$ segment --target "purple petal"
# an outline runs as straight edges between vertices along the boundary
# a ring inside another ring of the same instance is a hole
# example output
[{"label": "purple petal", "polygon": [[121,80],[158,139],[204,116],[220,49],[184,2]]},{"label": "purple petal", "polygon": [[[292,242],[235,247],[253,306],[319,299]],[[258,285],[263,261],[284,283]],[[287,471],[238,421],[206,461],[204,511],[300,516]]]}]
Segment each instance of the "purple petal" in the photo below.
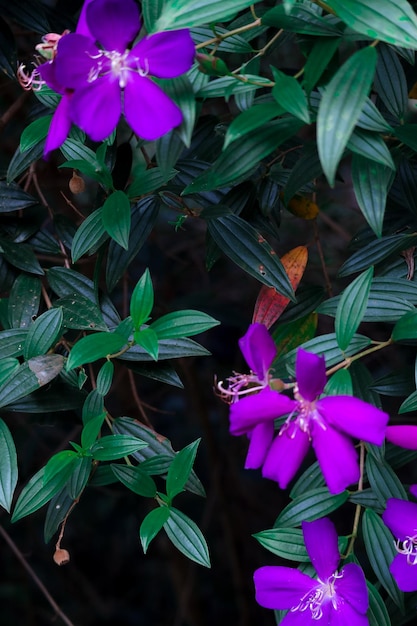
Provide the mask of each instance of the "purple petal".
[{"label": "purple petal", "polygon": [[382,516],[383,521],[397,539],[403,541],[408,537],[413,537],[417,535],[417,504],[415,503],[395,498],[391,498],[387,500],[385,511]]},{"label": "purple petal", "polygon": [[364,574],[361,568],[357,564],[349,563],[341,569],[342,578],[336,578],[334,584],[337,595],[342,597],[359,613],[366,614],[369,606],[369,597]]},{"label": "purple petal", "polygon": [[382,445],[385,435],[386,427],[389,419],[389,415],[372,405],[357,398],[349,396],[328,396],[319,400],[316,404],[317,411],[325,418],[327,423],[332,425],[341,431],[356,438],[378,445]]},{"label": "purple petal", "polygon": [[230,408],[230,431],[232,435],[241,435],[247,433],[253,429],[258,423],[273,420],[277,417],[287,414],[295,409],[297,405],[295,401],[269,388],[265,388],[260,393],[245,397],[232,404]]},{"label": "purple petal", "polygon": [[322,518],[311,522],[302,522],[302,527],[306,548],[311,561],[318,575],[321,580],[326,580],[336,572],[340,559],[340,555],[338,547],[338,536],[334,525],[329,518]]},{"label": "purple petal", "polygon": [[408,425],[400,426],[388,426],[385,433],[387,441],[404,448],[415,450],[417,449],[417,426]]},{"label": "purple petal", "polygon": [[112,51],[125,52],[128,44],[132,42],[140,31],[141,26],[139,10],[136,4],[133,0],[103,0],[94,0],[87,8],[87,24],[94,39],[99,42],[104,49],[108,51]]},{"label": "purple petal", "polygon": [[274,425],[272,421],[270,422],[260,423],[248,434],[250,441],[249,447],[245,463],[245,469],[258,469],[263,464],[268,450],[272,442],[274,434]]},{"label": "purple petal", "polygon": [[290,424],[287,430],[278,435],[273,442],[267,454],[262,470],[262,475],[266,478],[276,481],[281,489],[285,489],[294,476],[307,452],[310,444],[308,435],[293,424]]},{"label": "purple petal", "polygon": [[[369,626],[369,620],[367,616],[359,613],[347,602],[341,597],[336,598],[335,607],[329,599],[322,604],[323,615],[319,623],[328,626]],[[317,624],[316,620],[313,624]]]},{"label": "purple petal", "polygon": [[120,117],[121,107],[120,87],[116,80],[112,80],[108,76],[97,79],[88,86],[84,88],[77,89],[72,96],[71,109],[72,118],[75,124],[85,131],[93,141],[102,141],[108,137],[115,128]]},{"label": "purple petal", "polygon": [[324,357],[308,352],[301,348],[297,350],[296,363],[296,378],[299,392],[302,397],[310,402],[316,399],[322,393],[327,381]]},{"label": "purple petal", "polygon": [[56,109],[51,122],[48,133],[45,145],[44,152],[45,157],[52,151],[60,147],[68,136],[71,126],[71,121],[69,107],[71,99],[71,94],[65,94],[62,98]]},{"label": "purple petal", "polygon": [[127,121],[135,134],[146,140],[152,141],[157,139],[178,125],[182,122],[182,114],[180,109],[162,90],[162,89],[146,77],[142,77],[137,74],[133,74],[129,78],[124,91],[124,113]]},{"label": "purple petal", "polygon": [[57,51],[57,55],[54,61],[56,75],[65,88],[72,89],[83,87],[89,83],[88,80],[91,74],[97,70],[98,58],[101,54],[99,50],[89,38],[83,35],[77,34],[67,34],[59,40]]},{"label": "purple petal", "polygon": [[268,331],[264,325],[256,323],[250,325],[245,335],[239,341],[239,347],[246,361],[250,368],[257,376],[260,381],[263,381],[276,355],[276,348],[273,340]]},{"label": "purple petal", "polygon": [[145,60],[148,67],[150,75],[162,78],[172,78],[180,75],[188,71],[193,63],[195,52],[195,46],[187,28],[182,30],[162,32],[147,36],[134,46],[129,56],[129,60],[137,58],[142,66]]},{"label": "purple petal", "polygon": [[94,0],[85,0],[80,14],[75,32],[81,34],[91,37],[91,33],[87,24],[86,18],[87,6]]},{"label": "purple petal", "polygon": [[65,89],[57,77],[56,70],[56,62],[49,61],[37,67],[37,69],[41,77],[50,88],[57,93],[64,94]]},{"label": "purple petal", "polygon": [[401,554],[397,554],[390,566],[390,571],[397,583],[400,590],[408,592],[417,590],[417,566],[408,564],[406,555]]},{"label": "purple petal", "polygon": [[254,574],[254,580],[256,592],[256,601],[262,606],[272,609],[289,609],[298,605],[302,597],[317,586],[317,582],[305,574],[296,569],[280,566],[265,566],[256,570]]},{"label": "purple petal", "polygon": [[280,623],[280,626],[317,626],[318,623],[316,619],[314,619],[310,610],[304,611],[296,610],[298,611],[289,611]]},{"label": "purple petal", "polygon": [[410,485],[409,490],[411,494],[415,497],[417,497],[417,484],[413,484],[415,485]]},{"label": "purple petal", "polygon": [[312,434],[312,441],[320,467],[329,490],[333,494],[337,494],[343,491],[350,485],[359,481],[360,473],[357,457],[357,453],[350,439],[329,426],[324,429],[318,424],[314,422]]}]

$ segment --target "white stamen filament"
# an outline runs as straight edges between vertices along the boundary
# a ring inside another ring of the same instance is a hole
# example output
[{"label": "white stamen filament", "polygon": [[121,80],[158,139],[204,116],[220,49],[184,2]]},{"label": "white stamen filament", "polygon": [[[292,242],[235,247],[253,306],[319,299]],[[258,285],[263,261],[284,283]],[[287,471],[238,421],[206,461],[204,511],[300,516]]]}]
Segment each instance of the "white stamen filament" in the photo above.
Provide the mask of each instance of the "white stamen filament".
[{"label": "white stamen filament", "polygon": [[406,556],[408,565],[417,565],[417,534],[412,537],[409,536],[408,535],[404,541],[399,540],[395,541],[395,547],[398,553]]},{"label": "white stamen filament", "polygon": [[298,611],[303,612],[309,609],[313,620],[320,620],[323,615],[322,604],[326,601],[330,600],[334,609],[337,610],[337,596],[335,588],[335,580],[343,577],[343,572],[336,572],[324,582],[318,579],[319,585],[304,595],[300,600],[297,606],[291,608],[290,612],[294,612]]},{"label": "white stamen filament", "polygon": [[[146,77],[150,71],[148,59],[146,57],[142,60],[138,57],[131,57],[131,50],[127,50],[123,53],[116,51],[103,51],[96,55],[89,55],[90,58],[96,60],[97,64],[90,69],[88,77],[88,82],[93,82],[98,78],[112,73],[118,79],[120,88],[125,89],[128,79],[128,72],[133,72],[138,74],[142,77]],[[105,61],[106,58],[110,61],[110,67]]]}]

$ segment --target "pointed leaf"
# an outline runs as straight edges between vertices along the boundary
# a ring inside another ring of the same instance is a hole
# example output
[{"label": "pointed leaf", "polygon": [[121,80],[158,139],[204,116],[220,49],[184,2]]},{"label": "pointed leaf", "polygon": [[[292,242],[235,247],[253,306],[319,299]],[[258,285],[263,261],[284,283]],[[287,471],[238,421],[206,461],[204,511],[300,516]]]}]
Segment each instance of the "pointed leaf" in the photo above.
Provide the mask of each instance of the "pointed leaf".
[{"label": "pointed leaf", "polygon": [[183,28],[189,28],[207,23],[221,22],[230,18],[243,9],[247,8],[253,3],[249,0],[211,0],[210,4],[204,0],[170,0],[170,2],[165,4],[159,18],[155,21],[153,32],[178,29]]},{"label": "pointed leaf", "polygon": [[67,328],[83,330],[108,330],[104,322],[102,313],[95,301],[88,298],[78,293],[74,292],[59,299],[54,302],[54,307],[59,307],[63,315],[63,326]]},{"label": "pointed leaf", "polygon": [[15,488],[17,483],[18,475],[17,456],[13,438],[7,426],[4,421],[0,418],[0,505],[8,512],[10,512],[11,505]]},{"label": "pointed leaf", "polygon": [[111,468],[117,479],[129,489],[140,496],[153,498],[156,494],[156,486],[154,480],[145,472],[140,467],[136,467],[119,464],[112,464]]},{"label": "pointed leaf", "polygon": [[355,153],[352,160],[352,177],[354,189],[357,201],[365,218],[377,236],[381,238],[387,196],[390,182],[391,182],[391,173],[386,166],[370,161],[364,156]]},{"label": "pointed leaf", "polygon": [[117,190],[110,195],[106,200],[102,208],[102,223],[104,228],[115,242],[127,250],[128,246],[131,222],[131,216],[130,203],[129,199],[123,191]]},{"label": "pointed leaf", "polygon": [[260,104],[256,104],[250,108],[244,111],[239,115],[233,119],[227,129],[223,147],[223,152],[231,143],[263,125],[267,121],[271,120],[279,115],[283,112],[276,102],[267,102]]},{"label": "pointed leaf", "polygon": [[270,287],[274,287],[277,292],[294,301],[294,293],[288,277],[280,261],[275,252],[268,243],[252,226],[236,215],[230,215],[208,221],[208,229],[212,237],[227,256],[248,273]]},{"label": "pointed leaf", "polygon": [[160,508],[154,509],[147,514],[142,523],[140,529],[140,539],[144,553],[146,553],[150,543],[162,528],[168,519],[170,514],[170,509],[165,506],[161,506]]},{"label": "pointed leaf", "polygon": [[30,327],[26,339],[24,346],[24,356],[26,360],[36,356],[44,355],[55,342],[59,336],[61,329],[63,318],[62,308],[56,309],[51,309],[40,315]]},{"label": "pointed leaf", "polygon": [[184,487],[188,480],[194,463],[198,447],[201,439],[198,439],[187,446],[177,453],[172,462],[169,468],[166,483],[166,487],[168,498],[171,500],[178,494],[183,491]]},{"label": "pointed leaf", "polygon": [[377,58],[375,48],[367,47],[353,54],[339,69],[327,85],[320,103],[317,119],[317,140],[318,150],[323,169],[330,185],[334,185],[336,170],[353,129],[360,115],[373,81]]},{"label": "pointed leaf", "polygon": [[90,451],[94,459],[100,461],[105,461],[116,460],[129,455],[147,446],[148,444],[140,439],[127,435],[110,435],[102,437],[92,446]]},{"label": "pointed leaf", "polygon": [[342,351],[346,350],[362,319],[366,309],[374,269],[372,265],[368,270],[356,278],[344,291],[339,302],[336,313],[335,328],[338,345]]},{"label": "pointed leaf", "polygon": [[102,219],[102,209],[100,208],[91,213],[82,223],[79,227],[73,238],[71,248],[72,261],[74,263],[86,253],[97,248],[108,239],[108,235],[105,230]]},{"label": "pointed leaf", "polygon": [[309,493],[299,496],[284,508],[276,520],[274,527],[282,527],[289,528],[300,525],[302,521],[311,521],[327,515],[331,512],[339,508],[349,498],[349,493],[345,491],[339,494],[335,495],[330,494],[327,488],[321,488],[312,489]]},{"label": "pointed leaf", "polygon": [[[274,288],[264,285],[260,291],[255,305],[252,322],[264,324],[268,329],[272,326],[286,307],[290,300],[278,293]],[[306,246],[299,246],[286,253],[281,259],[281,263],[289,278],[293,289],[296,290],[305,270],[308,258],[308,252]]]},{"label": "pointed leaf", "polygon": [[140,326],[148,321],[151,312],[153,308],[154,300],[154,295],[152,282],[149,271],[147,268],[144,273],[133,290],[130,303],[130,314],[134,323],[134,327],[137,331],[140,327]]},{"label": "pointed leaf", "polygon": [[134,332],[134,340],[136,344],[144,349],[151,356],[154,361],[157,361],[159,352],[158,336],[152,328],[149,327],[138,330]]},{"label": "pointed leaf", "polygon": [[306,95],[302,87],[296,79],[273,67],[272,69],[275,85],[272,90],[272,95],[279,105],[286,111],[307,124],[311,122]]},{"label": "pointed leaf", "polygon": [[191,560],[206,567],[210,567],[210,559],[208,551],[208,547],[205,539],[197,525],[186,515],[177,509],[170,507],[170,512],[169,517],[163,526],[170,540],[181,552]]},{"label": "pointed leaf", "polygon": [[90,363],[118,352],[126,345],[126,339],[117,333],[112,333],[100,332],[82,338],[74,345],[67,360],[66,369],[68,371],[86,363]]},{"label": "pointed leaf", "polygon": [[151,324],[149,328],[157,335],[158,340],[192,336],[210,329],[220,324],[220,322],[207,314],[199,311],[191,310],[181,310],[181,311],[169,313],[163,316]]}]

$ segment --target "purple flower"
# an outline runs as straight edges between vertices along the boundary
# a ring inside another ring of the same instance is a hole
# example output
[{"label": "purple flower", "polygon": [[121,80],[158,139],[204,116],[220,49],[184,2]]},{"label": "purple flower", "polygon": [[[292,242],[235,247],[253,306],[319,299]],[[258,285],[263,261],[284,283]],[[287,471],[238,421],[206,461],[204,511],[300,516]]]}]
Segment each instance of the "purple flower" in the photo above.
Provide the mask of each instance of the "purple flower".
[{"label": "purple flower", "polygon": [[[294,388],[294,400],[265,386],[260,393],[243,398],[231,405],[230,416],[230,432],[234,435],[250,434],[261,425],[264,430],[267,424],[272,424],[275,418],[289,414],[288,418],[267,450],[264,437],[259,445],[256,439],[253,446],[259,446],[259,459],[265,451],[262,472],[263,476],[277,481],[281,488],[285,488],[294,476],[312,442],[320,466],[330,492],[339,493],[348,486],[358,481],[360,472],[355,448],[350,436],[378,445],[382,445],[389,416],[379,409],[359,399],[349,396],[330,396],[318,399],[326,384],[325,359],[300,348],[297,353],[296,366],[296,384]],[[262,353],[264,349],[261,344],[258,348]]]},{"label": "purple flower", "polygon": [[[390,570],[399,588],[403,591],[417,591],[417,504],[396,498],[391,498],[387,500],[386,509],[382,517],[384,522],[396,538],[395,546],[398,553],[394,558],[390,566]],[[414,489],[410,489],[415,495],[415,485]]]},{"label": "purple flower", "polygon": [[305,544],[310,559],[317,573],[317,580],[296,569],[280,566],[265,566],[255,571],[254,578],[257,602],[266,608],[283,610],[288,609],[288,613],[281,622],[282,626],[302,626],[320,623],[330,626],[370,626],[366,614],[369,602],[366,582],[362,569],[354,563],[347,564],[338,571],[338,566],[340,558],[337,535],[334,525],[327,517],[311,522],[303,522],[302,526]]},{"label": "purple flower", "polygon": [[[144,139],[155,140],[182,122],[182,112],[150,77],[173,78],[186,72],[192,64],[195,52],[195,47],[187,29],[153,34],[144,38],[129,49],[129,45],[138,36],[141,26],[138,7],[133,0],[93,0],[87,5],[84,22],[90,32],[86,34],[68,34],[59,41],[56,57],[51,64],[53,68],[44,68],[41,75],[51,87],[70,94],[68,108],[72,121],[88,134],[94,141],[101,141],[108,137],[116,127],[123,109],[127,121],[135,133]],[[57,128],[53,130],[55,145],[67,129]]]},{"label": "purple flower", "polygon": [[417,450],[417,426],[409,425],[398,425],[394,426],[388,426],[386,430],[386,440],[398,446],[408,449]]}]

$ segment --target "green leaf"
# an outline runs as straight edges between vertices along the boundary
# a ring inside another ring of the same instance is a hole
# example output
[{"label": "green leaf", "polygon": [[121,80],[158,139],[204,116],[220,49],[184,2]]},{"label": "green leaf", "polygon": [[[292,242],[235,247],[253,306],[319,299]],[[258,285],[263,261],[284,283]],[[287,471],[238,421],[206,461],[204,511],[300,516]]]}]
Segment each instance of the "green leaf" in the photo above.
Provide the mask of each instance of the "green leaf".
[{"label": "green leaf", "polygon": [[106,200],[102,208],[102,223],[104,228],[115,242],[127,250],[128,246],[130,230],[131,220],[130,201],[126,194],[121,190],[117,190],[110,195]]},{"label": "green leaf", "polygon": [[[136,168],[133,174],[133,180],[126,191],[128,198],[133,199],[142,196],[158,189],[168,182],[170,180],[179,172],[171,167],[168,171],[166,171],[158,167],[154,167],[146,170]],[[183,149],[185,145],[181,144]]]},{"label": "green leaf", "polygon": [[405,0],[326,0],[326,4],[352,29],[373,39],[377,39],[391,44],[408,48],[417,49],[417,18],[409,3]]},{"label": "green leaf", "polygon": [[353,254],[342,266],[338,272],[339,277],[344,277],[363,270],[384,260],[388,257],[412,246],[417,243],[417,235],[393,234],[372,241]]},{"label": "green leaf", "polygon": [[40,315],[30,327],[24,345],[24,356],[26,360],[36,356],[44,355],[56,341],[60,334],[63,320],[63,315],[61,307],[56,309],[51,309]]},{"label": "green leaf", "polygon": [[395,136],[403,143],[411,148],[415,152],[417,152],[417,124],[404,124],[404,125],[396,127],[394,131]]},{"label": "green leaf", "polygon": [[220,324],[220,322],[207,314],[193,310],[181,310],[181,311],[169,313],[163,316],[151,324],[149,328],[155,332],[159,340],[166,339],[170,339],[178,337],[186,337],[195,335],[210,329]]},{"label": "green leaf", "polygon": [[126,339],[116,332],[112,333],[103,332],[99,332],[94,334],[81,338],[73,347],[68,358],[66,366],[67,371],[68,371],[86,363],[90,363],[118,352],[126,345]]},{"label": "green leaf", "polygon": [[240,178],[258,166],[261,160],[275,150],[288,139],[296,134],[304,123],[292,117],[286,117],[275,121],[272,121],[236,140],[224,150],[213,166],[204,172],[185,188],[182,194],[186,194],[220,188],[226,186]]},{"label": "green leaf", "polygon": [[210,4],[203,0],[170,0],[170,2],[165,4],[161,14],[154,24],[152,32],[156,32],[168,30],[174,30],[184,28],[189,28],[203,24],[226,21],[243,9],[247,8],[252,4],[251,0],[211,0]]},{"label": "green leaf", "polygon": [[146,553],[150,543],[162,528],[169,518],[170,510],[167,506],[161,506],[160,508],[154,509],[147,514],[142,523],[140,529],[140,539],[144,553]]},{"label": "green leaf", "polygon": [[287,204],[296,193],[302,189],[306,184],[322,175],[323,171],[317,151],[316,143],[305,144],[302,155],[291,170],[284,189],[284,203]]},{"label": "green leaf", "polygon": [[[354,153],[388,168],[395,171],[396,167],[390,152],[386,144],[380,134],[366,131],[356,128],[351,135],[346,147]],[[390,178],[389,174],[387,171],[386,181],[389,182]]]},{"label": "green leaf", "polygon": [[61,355],[52,354],[43,356],[33,357],[19,367],[13,374],[0,388],[0,407],[9,405],[24,397],[48,383],[59,374],[62,369],[64,360]]},{"label": "green leaf", "polygon": [[13,438],[7,426],[4,421],[0,418],[0,505],[8,512],[10,512],[14,491],[17,483],[18,475],[17,456]]},{"label": "green leaf", "polygon": [[14,328],[28,328],[32,323],[33,319],[37,314],[39,309],[41,293],[41,283],[39,279],[29,275],[21,274],[16,279],[10,293],[8,305],[8,317],[10,325]]},{"label": "green leaf", "polygon": [[287,31],[310,35],[325,36],[341,36],[342,32],[339,26],[322,17],[311,7],[297,2],[289,14],[283,5],[274,7],[265,13],[262,17],[262,24],[281,28]]},{"label": "green leaf", "polygon": [[272,90],[272,95],[279,105],[286,111],[307,124],[310,124],[311,119],[308,107],[307,97],[302,87],[296,79],[273,67],[272,68],[275,85]]},{"label": "green leaf", "polygon": [[85,456],[76,458],[72,468],[72,472],[67,487],[69,495],[73,500],[78,500],[88,481],[92,470],[93,458]]},{"label": "green leaf", "polygon": [[364,541],[367,554],[372,567],[379,581],[391,597],[397,606],[404,608],[404,594],[398,588],[389,570],[389,567],[397,553],[392,535],[379,516],[371,509],[366,509],[362,518],[362,528]]},{"label": "green leaf", "polygon": [[[182,337],[180,338],[163,340],[158,342],[158,360],[173,359],[191,356],[206,356],[210,354],[204,347],[191,339]],[[144,348],[139,345],[133,345],[129,350],[118,356],[118,359],[129,361],[152,361],[153,357]],[[138,331],[139,336],[144,331]],[[152,349],[152,343],[148,347]]]},{"label": "green leaf", "polygon": [[288,277],[277,255],[269,244],[252,226],[236,215],[230,215],[220,218],[208,220],[208,231],[222,251],[228,256],[239,266],[267,286],[276,288],[277,292],[294,301],[294,293]]},{"label": "green leaf", "polygon": [[274,527],[280,527],[289,528],[300,525],[302,521],[311,521],[327,515],[340,507],[347,501],[349,494],[347,491],[334,495],[330,494],[326,487],[311,489],[307,494],[304,494],[296,498],[284,508],[276,520]]},{"label": "green leaf", "polygon": [[[141,462],[153,459],[155,457],[168,457],[168,461],[174,459],[176,454],[173,449],[169,440],[160,436],[154,431],[131,418],[127,417],[116,418],[113,425],[115,433],[120,433],[132,435],[141,439],[147,443],[149,446],[133,454],[134,458]],[[186,490],[200,496],[205,496],[205,491],[195,472],[191,471],[190,475],[185,485]]]},{"label": "green leaf", "polygon": [[392,182],[391,173],[386,166],[371,161],[367,158],[358,154],[354,154],[352,161],[352,178],[356,199],[366,220],[378,237],[382,237],[382,230],[387,196],[390,182]]},{"label": "green leaf", "polygon": [[65,518],[69,510],[73,504],[73,499],[68,494],[67,487],[65,486],[50,500],[45,518],[44,529],[44,537],[45,543],[48,543],[59,527]]},{"label": "green leaf", "polygon": [[262,531],[252,535],[258,542],[270,552],[288,560],[300,562],[310,562],[304,542],[303,534],[301,529],[281,528],[274,528],[274,529]]},{"label": "green leaf", "polygon": [[382,43],[377,47],[378,57],[375,79],[375,90],[389,112],[393,114],[399,121],[403,121],[408,107],[408,93],[406,75],[394,48]]},{"label": "green leaf", "polygon": [[102,437],[91,447],[90,451],[94,459],[100,461],[105,461],[116,460],[129,455],[147,446],[148,444],[140,439],[127,435],[120,434],[116,435],[110,435]]},{"label": "green leaf", "polygon": [[170,501],[178,494],[184,490],[184,487],[187,482],[194,464],[197,451],[201,439],[197,439],[177,453],[172,462],[169,468],[166,483],[167,494]]},{"label": "green leaf", "polygon": [[376,495],[370,488],[361,490],[353,493],[349,496],[349,502],[359,505],[364,508],[372,509],[378,513],[382,514],[385,509],[385,505],[381,505],[379,498]]},{"label": "green leaf", "polygon": [[34,162],[42,157],[44,146],[42,142],[23,152],[18,148],[9,163],[7,173],[6,182],[9,183],[17,178]]},{"label": "green leaf", "polygon": [[52,115],[48,115],[37,119],[24,129],[20,138],[20,150],[22,153],[34,147],[39,143],[44,141],[47,136],[52,117]]},{"label": "green leaf", "polygon": [[134,340],[136,344],[144,349],[151,357],[154,361],[158,360],[159,351],[158,336],[152,328],[149,327],[138,330],[134,332]]},{"label": "green leaf", "polygon": [[169,512],[169,517],[163,526],[169,538],[175,547],[176,547],[191,560],[206,567],[210,567],[210,560],[207,543],[198,526],[186,515],[174,507],[170,507]]},{"label": "green leaf", "polygon": [[4,181],[0,181],[0,213],[6,213],[24,209],[38,204],[38,200],[34,197],[21,189],[19,185],[12,183],[8,184]]},{"label": "green leaf", "polygon": [[66,466],[63,472],[57,473],[51,480],[45,483],[44,478],[45,467],[41,468],[29,481],[23,489],[16,503],[11,521],[14,522],[33,513],[45,504],[56,494],[60,491],[69,478],[71,471],[71,466]]},{"label": "green leaf", "polygon": [[368,581],[366,581],[367,586],[369,594],[369,608],[367,614],[369,621],[369,626],[391,626],[391,621],[387,609],[383,600],[381,596],[375,587]]},{"label": "green leaf", "polygon": [[401,317],[394,327],[392,334],[392,339],[399,342],[403,341],[407,343],[414,343],[417,339],[417,311],[410,311]]},{"label": "green leaf", "polygon": [[334,373],[328,380],[324,391],[325,395],[353,395],[353,389],[352,378],[349,370],[345,369],[341,369]]},{"label": "green leaf", "polygon": [[105,396],[109,393],[113,379],[114,369],[114,365],[112,361],[106,361],[98,372],[97,377],[96,383],[97,387],[97,391],[100,395]]},{"label": "green leaf", "polygon": [[7,381],[7,379],[11,378],[12,376],[20,366],[18,359],[11,357],[8,357],[0,359],[0,386]]},{"label": "green leaf", "polygon": [[307,93],[310,93],[320,79],[327,68],[337,49],[340,43],[340,38],[334,38],[325,37],[319,38],[314,42],[304,68],[303,85]]},{"label": "green leaf", "polygon": [[129,489],[140,496],[153,498],[156,494],[156,486],[154,480],[145,472],[140,467],[136,467],[119,464],[112,464],[111,468],[117,479]]},{"label": "green leaf", "polygon": [[50,458],[44,469],[43,481],[45,485],[52,480],[58,475],[62,474],[68,474],[68,477],[72,471],[72,467],[77,458],[77,454],[72,450],[64,450],[57,453]]},{"label": "green leaf", "polygon": [[305,470],[299,477],[293,486],[290,492],[290,498],[294,500],[296,498],[310,492],[311,489],[324,488],[325,483],[321,468],[316,460],[312,465]]},{"label": "green leaf", "polygon": [[268,102],[260,104],[256,104],[233,119],[227,129],[223,147],[224,151],[231,143],[263,125],[266,122],[276,117],[282,113],[282,109],[278,106],[276,102]]},{"label": "green leaf", "polygon": [[385,462],[379,462],[369,453],[366,458],[366,470],[369,482],[372,489],[378,499],[380,504],[384,507],[388,498],[398,498],[404,500],[408,499],[407,494],[401,482],[391,467]]},{"label": "green leaf", "polygon": [[[91,411],[90,415],[87,419],[87,413],[85,410],[86,403],[83,408],[83,420],[84,426],[81,433],[81,445],[84,450],[88,450],[96,442],[106,417],[103,404],[101,402],[101,406],[97,407],[97,414],[95,414]],[[101,398],[100,394],[97,395]]]},{"label": "green leaf", "polygon": [[367,306],[367,302],[373,275],[374,269],[372,265],[368,270],[356,278],[344,291],[341,297],[336,311],[335,328],[337,341],[339,346],[342,351],[346,350],[362,319]]},{"label": "green leaf", "polygon": [[12,328],[0,332],[0,342],[2,349],[2,358],[16,357],[23,355],[23,349],[27,334],[28,330],[25,328]]},{"label": "green leaf", "polygon": [[367,47],[356,52],[341,66],[327,85],[320,103],[317,118],[317,146],[323,170],[329,182],[330,186],[334,186],[336,170],[354,127],[360,115],[373,81],[377,58],[377,54],[374,48]]},{"label": "green leaf", "polygon": [[134,323],[134,327],[137,331],[142,324],[146,323],[148,320],[154,304],[154,295],[151,277],[148,268],[147,268],[139,280],[134,289],[131,297],[130,306],[130,314]]},{"label": "green leaf", "polygon": [[54,307],[59,307],[63,315],[63,326],[67,328],[83,330],[108,330],[104,322],[102,313],[95,301],[75,292],[59,299],[54,302]]},{"label": "green leaf", "polygon": [[74,263],[86,253],[94,250],[107,240],[108,236],[103,225],[102,218],[102,209],[100,208],[91,213],[82,223],[79,227],[73,238],[71,248],[71,252],[73,263]]}]

